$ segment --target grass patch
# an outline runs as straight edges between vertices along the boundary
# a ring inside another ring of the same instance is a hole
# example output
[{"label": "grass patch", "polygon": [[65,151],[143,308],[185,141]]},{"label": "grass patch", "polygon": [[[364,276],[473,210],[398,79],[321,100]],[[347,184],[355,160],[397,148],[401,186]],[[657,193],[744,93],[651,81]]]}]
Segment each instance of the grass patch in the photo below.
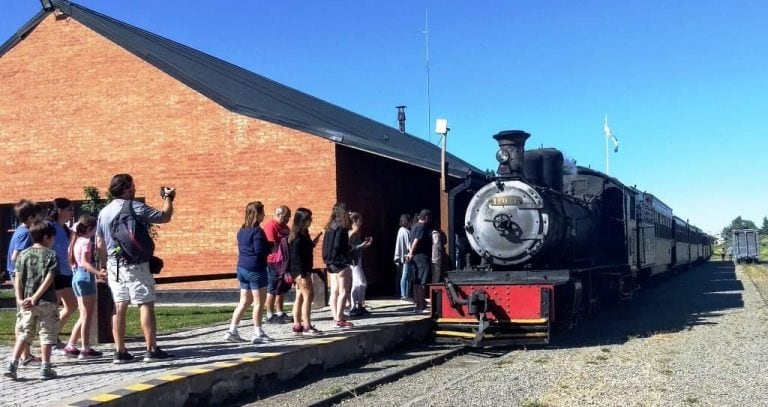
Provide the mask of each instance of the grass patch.
[{"label": "grass patch", "polygon": [[695,397],[689,396],[688,396],[682,400],[686,403],[689,404],[695,404],[699,402],[699,399]]},{"label": "grass patch", "polygon": [[345,391],[344,387],[339,386],[335,386],[333,387],[328,389],[322,392],[321,395],[325,397],[333,396],[341,393]]},{"label": "grass patch", "polygon": [[544,364],[548,363],[551,359],[551,358],[547,356],[543,356],[535,359],[532,361],[538,364]]},{"label": "grass patch", "polygon": [[609,357],[605,355],[599,355],[595,357],[596,360],[601,361],[605,361],[609,359]]},{"label": "grass patch", "polygon": [[[234,306],[214,307],[180,307],[156,306],[157,332],[165,333],[188,329],[213,325],[226,322],[231,319]],[[15,309],[0,309],[0,343],[11,345],[14,341]],[[126,337],[142,337],[139,319],[139,307],[131,306],[128,310],[126,321]],[[79,317],[79,312],[75,311],[61,331],[60,336],[62,341],[66,341],[71,332],[72,327]],[[247,322],[250,313],[243,317]]]},{"label": "grass patch", "polygon": [[13,290],[0,290],[0,299],[14,299],[15,297]]},{"label": "grass patch", "polygon": [[601,352],[608,353],[612,352],[611,351],[610,349],[606,348],[601,348]]},{"label": "grass patch", "polygon": [[540,401],[523,401],[525,402],[521,403],[521,407],[551,407],[551,405]]}]

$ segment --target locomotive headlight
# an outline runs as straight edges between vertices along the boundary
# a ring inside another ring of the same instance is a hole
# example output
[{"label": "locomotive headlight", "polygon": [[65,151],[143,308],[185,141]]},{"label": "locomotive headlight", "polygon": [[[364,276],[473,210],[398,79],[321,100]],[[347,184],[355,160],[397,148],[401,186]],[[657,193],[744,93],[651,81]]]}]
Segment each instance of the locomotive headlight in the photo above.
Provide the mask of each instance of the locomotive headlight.
[{"label": "locomotive headlight", "polygon": [[510,159],[510,154],[507,150],[503,149],[501,149],[497,151],[496,156],[497,161],[502,164],[506,164]]}]

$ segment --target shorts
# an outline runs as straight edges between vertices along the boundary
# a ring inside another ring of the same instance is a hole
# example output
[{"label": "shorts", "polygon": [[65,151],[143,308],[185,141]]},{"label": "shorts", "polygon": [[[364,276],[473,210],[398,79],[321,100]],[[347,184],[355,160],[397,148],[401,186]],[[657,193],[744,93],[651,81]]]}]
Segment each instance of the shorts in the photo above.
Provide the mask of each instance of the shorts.
[{"label": "shorts", "polygon": [[77,297],[82,297],[96,295],[97,291],[96,284],[96,277],[94,274],[87,272],[84,268],[78,267],[74,270],[74,275],[72,281],[72,289]]},{"label": "shorts", "polygon": [[413,283],[416,284],[422,285],[430,283],[430,268],[431,264],[430,259],[427,255],[423,254],[416,254],[413,258],[412,266],[413,272]]},{"label": "shorts", "polygon": [[107,263],[108,279],[108,283],[115,303],[129,302],[132,304],[140,304],[151,303],[156,300],[155,293],[155,282],[153,277],[149,270],[149,262],[137,264],[126,264],[121,262],[118,269],[117,261],[113,258],[109,258]]},{"label": "shorts", "polygon": [[246,290],[255,291],[267,287],[268,279],[268,273],[264,272],[251,271],[237,266],[236,273],[238,282],[241,290]]},{"label": "shorts", "polygon": [[54,287],[56,291],[61,290],[67,288],[72,288],[72,283],[73,275],[59,275],[54,276]]},{"label": "shorts", "polygon": [[349,268],[349,265],[341,265],[331,264],[329,265],[328,266],[328,272],[333,274],[338,273],[345,270]]},{"label": "shorts", "polygon": [[17,316],[17,327],[19,334],[18,339],[30,345],[37,334],[39,327],[40,343],[44,345],[52,345],[57,343],[59,330],[59,317],[57,305],[46,301],[42,301],[31,309],[19,309]]},{"label": "shorts", "polygon": [[275,268],[267,264],[267,294],[280,295],[283,293],[278,292],[278,281],[277,272]]}]

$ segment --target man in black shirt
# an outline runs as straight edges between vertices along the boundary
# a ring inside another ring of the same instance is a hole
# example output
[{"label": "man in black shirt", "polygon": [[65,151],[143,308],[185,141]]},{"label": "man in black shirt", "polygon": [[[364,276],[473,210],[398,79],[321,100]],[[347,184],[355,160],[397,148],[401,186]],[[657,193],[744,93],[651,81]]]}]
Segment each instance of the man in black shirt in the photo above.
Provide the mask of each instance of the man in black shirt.
[{"label": "man in black shirt", "polygon": [[425,284],[430,281],[431,249],[432,251],[431,230],[429,224],[431,220],[431,211],[427,209],[422,209],[418,215],[418,222],[414,223],[411,229],[411,242],[406,259],[412,262],[415,268],[413,284],[413,288],[415,307],[415,313],[421,313],[426,309],[425,292]]}]

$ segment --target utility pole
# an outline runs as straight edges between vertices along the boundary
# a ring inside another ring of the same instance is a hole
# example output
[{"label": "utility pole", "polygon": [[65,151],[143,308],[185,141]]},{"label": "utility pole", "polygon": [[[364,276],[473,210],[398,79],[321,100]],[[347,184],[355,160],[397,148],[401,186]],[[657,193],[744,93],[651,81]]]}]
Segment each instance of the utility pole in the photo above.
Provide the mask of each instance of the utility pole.
[{"label": "utility pole", "polygon": [[448,232],[449,221],[448,216],[448,196],[447,173],[446,153],[447,141],[447,135],[450,130],[448,126],[447,119],[437,119],[436,122],[435,133],[442,135],[442,142],[440,168],[441,173],[440,180],[440,227],[443,232],[447,234]]}]

